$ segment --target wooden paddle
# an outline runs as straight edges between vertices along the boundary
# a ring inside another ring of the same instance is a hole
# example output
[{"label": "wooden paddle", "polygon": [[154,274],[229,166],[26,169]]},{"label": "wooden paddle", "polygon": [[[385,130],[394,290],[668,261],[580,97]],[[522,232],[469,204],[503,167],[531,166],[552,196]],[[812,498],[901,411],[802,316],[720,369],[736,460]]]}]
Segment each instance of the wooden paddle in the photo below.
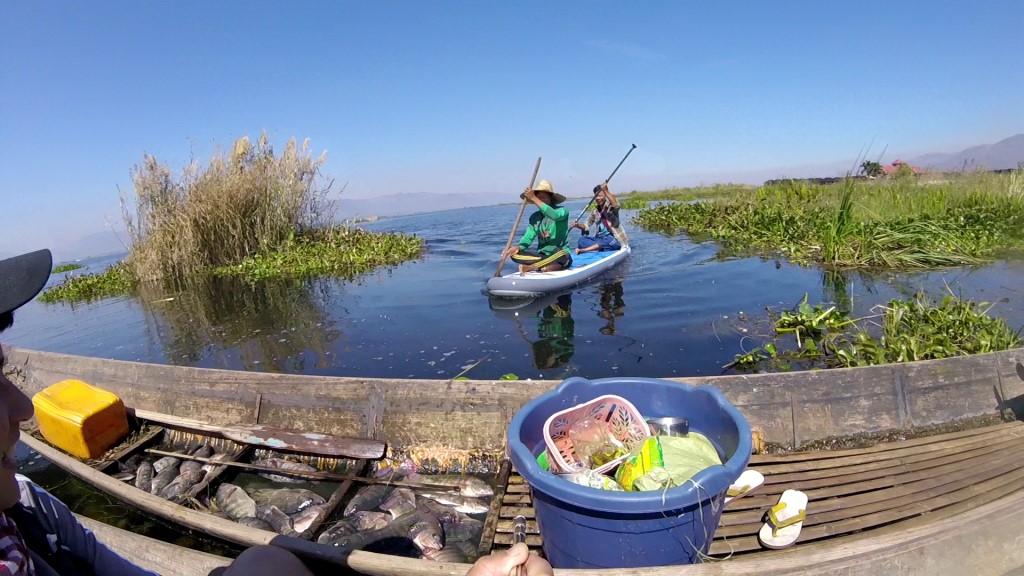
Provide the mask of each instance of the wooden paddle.
[{"label": "wooden paddle", "polygon": [[376,459],[383,457],[386,447],[384,442],[371,439],[339,436],[270,427],[261,425],[231,425],[219,426],[199,421],[138,409],[131,409],[135,417],[170,427],[213,434],[238,442],[274,449],[292,451],[334,457]]},{"label": "wooden paddle", "polygon": [[[509,236],[494,276],[499,277],[505,262],[507,252],[511,245],[522,216],[529,201],[524,197],[518,214]],[[541,163],[542,158],[538,157],[528,188],[532,189],[534,185]]]},{"label": "wooden paddle", "polygon": [[219,461],[209,458],[178,453],[150,448],[146,448],[145,452],[163,456],[169,456],[183,460],[188,460],[221,466],[234,467],[276,474],[284,476],[298,476],[313,479],[318,479],[334,481],[350,481],[367,484],[383,484],[403,487],[427,489],[434,491],[459,491],[458,487],[426,482],[413,482],[394,480],[390,480],[386,478],[373,478],[350,475],[335,474],[328,472],[285,469],[231,461]]}]

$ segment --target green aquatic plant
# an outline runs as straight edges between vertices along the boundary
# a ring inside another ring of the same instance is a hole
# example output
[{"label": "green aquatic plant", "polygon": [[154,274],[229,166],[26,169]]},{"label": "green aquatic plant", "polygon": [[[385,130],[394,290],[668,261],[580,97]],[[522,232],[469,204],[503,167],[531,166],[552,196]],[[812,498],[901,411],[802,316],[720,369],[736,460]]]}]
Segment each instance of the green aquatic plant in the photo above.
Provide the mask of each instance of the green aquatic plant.
[{"label": "green aquatic plant", "polygon": [[62,273],[71,271],[83,268],[82,264],[74,263],[65,263],[59,265],[52,270],[51,274]]},{"label": "green aquatic plant", "polygon": [[937,302],[929,301],[922,293],[905,300],[892,300],[888,304],[875,307],[873,316],[852,320],[832,306],[826,308],[823,304],[810,305],[806,297],[793,309],[776,314],[768,310],[771,327],[770,342],[739,354],[724,369],[734,368],[746,371],[773,371],[788,370],[796,366],[807,368],[851,367],[923,360],[1007,350],[1021,345],[1020,331],[1014,331],[1001,319],[988,316],[993,305],[959,299],[951,294]]},{"label": "green aquatic plant", "polygon": [[68,276],[63,283],[47,289],[39,296],[39,300],[45,303],[68,302],[86,302],[129,293],[133,291],[137,285],[130,268],[125,262],[119,262],[99,273],[74,276]]},{"label": "green aquatic plant", "polygon": [[350,278],[381,266],[391,266],[419,257],[424,245],[423,240],[413,235],[375,233],[356,228],[333,228],[324,230],[312,230],[299,235],[276,251],[247,257],[239,263],[215,268],[213,274],[223,276],[238,276],[252,282],[275,277],[303,278],[328,275]]}]

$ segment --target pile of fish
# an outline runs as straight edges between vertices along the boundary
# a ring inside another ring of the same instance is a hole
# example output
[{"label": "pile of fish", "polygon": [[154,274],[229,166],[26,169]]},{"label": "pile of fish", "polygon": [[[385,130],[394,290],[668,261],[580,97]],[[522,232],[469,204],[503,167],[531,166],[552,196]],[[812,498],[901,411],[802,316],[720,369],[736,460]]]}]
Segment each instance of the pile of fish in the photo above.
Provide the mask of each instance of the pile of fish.
[{"label": "pile of fish", "polygon": [[360,489],[349,502],[344,511],[342,519],[327,527],[316,541],[348,550],[362,549],[377,552],[413,556],[448,562],[470,562],[476,559],[484,522],[468,515],[487,513],[488,501],[479,499],[493,496],[493,488],[481,479],[469,476],[404,474],[399,472],[392,479],[431,486],[431,490],[418,490],[381,484],[373,484]]},{"label": "pile of fish", "polygon": [[230,483],[222,483],[218,487],[209,507],[210,511],[219,517],[228,518],[246,526],[274,532],[284,535],[309,539],[313,526],[326,512],[326,502],[323,497],[307,489],[295,488],[255,489],[248,493],[238,486]]},{"label": "pile of fish", "polygon": [[[137,488],[180,504],[190,497],[189,493],[192,488],[204,480],[207,474],[218,465],[211,463],[207,463],[168,456],[156,459],[136,454],[119,465],[119,472],[112,475],[117,479],[134,484]],[[218,462],[230,459],[230,454],[215,451],[209,443],[202,443],[197,446],[193,445],[177,450],[179,454],[203,458]]]},{"label": "pile of fish", "polygon": [[[310,490],[298,487],[243,487],[237,484],[203,482],[218,464],[188,459],[194,457],[220,462],[233,460],[232,454],[216,451],[209,442],[194,442],[173,451],[177,456],[157,458],[134,455],[122,463],[114,476],[152,494],[255,528],[310,540],[323,524],[317,542],[347,550],[362,550],[418,557],[447,562],[471,562],[476,559],[484,522],[470,515],[486,514],[494,490],[487,482],[472,476],[450,475],[420,475],[401,466],[381,469],[375,476],[376,481],[361,488],[350,499],[340,519],[322,524],[331,511],[324,497]],[[274,483],[312,483],[300,472],[318,472],[313,466],[267,455],[251,464],[280,471],[276,473],[265,470],[257,473]],[[416,491],[405,486],[416,485]]]}]

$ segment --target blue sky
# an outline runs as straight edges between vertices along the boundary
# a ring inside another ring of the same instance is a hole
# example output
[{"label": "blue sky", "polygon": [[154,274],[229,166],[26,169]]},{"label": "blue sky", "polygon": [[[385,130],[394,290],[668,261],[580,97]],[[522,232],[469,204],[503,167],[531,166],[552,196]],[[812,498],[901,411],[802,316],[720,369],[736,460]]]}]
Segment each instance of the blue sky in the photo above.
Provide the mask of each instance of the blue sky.
[{"label": "blue sky", "polygon": [[308,138],[314,154],[327,151],[325,174],[346,185],[346,197],[365,198],[400,192],[473,192],[512,200],[526,184],[537,156],[544,156],[541,174],[570,196],[582,195],[608,174],[633,142],[639,146],[613,181],[613,189],[642,189],[787,176],[836,176],[870,145],[871,157],[954,151],[1024,132],[1023,3],[1018,1],[888,2],[391,2],[60,2],[8,0],[0,3],[0,201],[7,211],[0,252],[11,253],[46,246],[61,249],[121,218],[117,190],[131,192],[130,169],[148,152],[177,170],[193,156],[204,161],[239,137],[266,131],[279,150],[289,137]]}]

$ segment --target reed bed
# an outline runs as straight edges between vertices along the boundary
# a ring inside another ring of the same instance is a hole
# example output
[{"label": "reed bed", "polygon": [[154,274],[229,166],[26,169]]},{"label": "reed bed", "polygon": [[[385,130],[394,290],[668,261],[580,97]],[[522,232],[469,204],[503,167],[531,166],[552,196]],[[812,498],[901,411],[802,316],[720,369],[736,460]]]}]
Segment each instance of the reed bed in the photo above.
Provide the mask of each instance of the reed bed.
[{"label": "reed bed", "polygon": [[121,194],[122,213],[132,244],[126,260],[103,273],[68,278],[65,283],[42,294],[45,302],[92,300],[134,291],[141,284],[172,290],[200,286],[208,276],[238,276],[252,283],[272,277],[306,278],[323,275],[352,277],[380,266],[393,265],[419,256],[424,241],[412,235],[373,233],[335,223],[335,202],[330,181],[325,183],[319,172],[326,155],[313,158],[306,141],[300,146],[291,138],[280,155],[275,153],[264,132],[254,145],[247,136],[237,140],[229,153],[216,152],[205,167],[194,161],[177,174],[150,154],[131,170],[134,195]]},{"label": "reed bed", "polygon": [[842,268],[872,267],[885,268],[926,268],[978,263],[990,259],[997,249],[1018,244],[1024,236],[1024,179],[1019,171],[1008,174],[972,173],[942,183],[924,184],[912,178],[876,181],[847,179],[838,184],[822,185],[796,181],[773,184],[751,191],[736,191],[712,201],[655,205],[639,212],[633,222],[649,229],[666,233],[685,232],[699,239],[717,240],[733,252],[780,252],[799,264],[817,262]]}]

